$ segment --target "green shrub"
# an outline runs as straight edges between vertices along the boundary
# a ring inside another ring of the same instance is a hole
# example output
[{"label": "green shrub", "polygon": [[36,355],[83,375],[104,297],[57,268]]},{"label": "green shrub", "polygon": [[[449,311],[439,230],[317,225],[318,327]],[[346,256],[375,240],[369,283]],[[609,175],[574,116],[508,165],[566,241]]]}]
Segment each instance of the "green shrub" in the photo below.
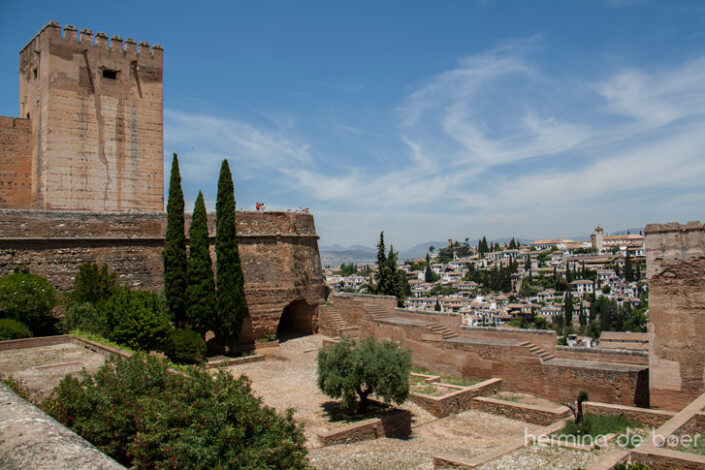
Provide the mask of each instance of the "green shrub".
[{"label": "green shrub", "polygon": [[105,263],[100,269],[96,263],[88,263],[80,266],[78,273],[75,278],[73,291],[68,295],[70,303],[90,303],[94,305],[99,306],[118,292],[119,286],[116,280],[116,274],[109,272]]},{"label": "green shrub", "polygon": [[327,395],[333,398],[342,398],[350,409],[356,404],[356,396],[359,396],[358,412],[366,413],[369,395],[373,393],[387,402],[395,402],[400,404],[409,397],[409,380],[411,365],[411,357],[409,351],[401,349],[397,343],[390,341],[378,342],[374,337],[370,336],[358,342],[349,338],[320,350],[318,356],[318,387]]},{"label": "green shrub", "polygon": [[16,273],[0,278],[0,317],[12,318],[26,324],[33,333],[38,336],[54,333],[56,320],[50,313],[56,304],[56,291],[46,279],[36,275]]},{"label": "green shrub", "polygon": [[308,465],[301,428],[293,420],[291,411],[282,416],[253,395],[248,380],[243,377],[236,379],[224,371],[212,378],[207,371],[190,368],[186,376],[168,373],[165,362],[139,353],[127,360],[111,360],[92,377],[85,375],[81,378],[69,377],[63,379],[43,406],[46,411],[106,453],[128,467],[140,469],[153,468],[163,469],[170,468],[208,469],[215,468],[251,469],[285,468],[302,469]]},{"label": "green shrub", "polygon": [[101,308],[103,316],[105,315],[109,331],[107,335],[109,339],[134,349],[143,350],[160,350],[164,345],[172,331],[172,327],[163,301],[156,293],[145,291],[136,291],[124,290],[107,300]]},{"label": "green shrub", "polygon": [[569,421],[563,429],[555,434],[562,435],[583,436],[588,435],[595,436],[613,433],[618,434],[624,433],[629,428],[634,429],[644,427],[638,422],[632,421],[623,415],[613,416],[605,416],[585,414],[582,425],[578,425],[573,421]]},{"label": "green shrub", "polygon": [[614,469],[617,470],[649,470],[649,467],[645,464],[637,462],[638,463],[622,463],[615,465]]},{"label": "green shrub", "polygon": [[204,339],[197,331],[178,329],[172,332],[168,340],[165,344],[163,351],[173,362],[180,363],[198,363],[202,361],[205,355],[206,349],[206,344]]},{"label": "green shrub", "polygon": [[26,325],[19,321],[9,318],[0,319],[0,341],[31,337],[32,333]]},{"label": "green shrub", "polygon": [[63,331],[68,332],[75,330],[79,330],[102,335],[107,335],[109,331],[108,320],[104,310],[99,310],[96,306],[91,303],[86,302],[84,303],[72,304],[68,309],[62,321],[62,327]]}]

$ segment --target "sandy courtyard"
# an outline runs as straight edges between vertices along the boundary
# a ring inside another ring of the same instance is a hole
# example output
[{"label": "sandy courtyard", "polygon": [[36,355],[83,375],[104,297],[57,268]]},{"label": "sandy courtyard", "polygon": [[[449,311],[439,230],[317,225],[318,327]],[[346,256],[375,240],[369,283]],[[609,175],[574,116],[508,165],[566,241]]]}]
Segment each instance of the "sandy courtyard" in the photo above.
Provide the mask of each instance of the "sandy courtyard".
[{"label": "sandy courtyard", "polygon": [[462,457],[472,457],[502,444],[509,439],[523,435],[525,428],[532,432],[537,431],[540,427],[494,415],[475,411],[470,411],[440,419],[436,418],[409,400],[401,406],[413,412],[412,435],[407,439],[397,439],[385,438],[345,445],[321,447],[315,434],[333,428],[326,419],[326,413],[323,405],[332,401],[319,391],[316,384],[316,357],[322,343],[321,336],[307,336],[282,343],[279,347],[268,352],[266,361],[233,366],[228,370],[235,375],[244,374],[251,379],[254,392],[263,398],[265,403],[282,411],[288,408],[295,408],[295,418],[304,425],[311,462],[318,469],[329,469],[351,468],[360,469],[432,469],[432,456],[438,454],[450,454]]}]

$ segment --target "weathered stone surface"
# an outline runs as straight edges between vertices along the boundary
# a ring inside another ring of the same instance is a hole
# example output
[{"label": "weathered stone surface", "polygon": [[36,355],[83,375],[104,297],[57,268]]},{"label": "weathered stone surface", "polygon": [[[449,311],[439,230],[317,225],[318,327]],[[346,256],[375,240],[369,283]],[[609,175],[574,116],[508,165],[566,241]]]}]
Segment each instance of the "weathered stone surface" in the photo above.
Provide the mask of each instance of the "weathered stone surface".
[{"label": "weathered stone surface", "polygon": [[[136,288],[159,290],[163,281],[163,262],[161,256],[166,219],[164,214],[138,214],[54,211],[0,210],[0,276],[12,273],[15,269],[27,267],[31,272],[44,276],[61,291],[69,290],[80,265],[88,262],[105,263],[118,274],[119,281]],[[250,315],[245,321],[242,340],[248,341],[266,334],[276,334],[280,320],[285,313],[284,322],[289,329],[309,333],[318,329],[316,306],[324,301],[325,293],[313,215],[307,213],[293,212],[239,212],[235,215],[245,284],[245,291]],[[214,241],[214,218],[211,213],[209,219],[210,239]],[[211,246],[212,257],[215,263],[215,250]]]},{"label": "weathered stone surface", "polygon": [[705,305],[705,233],[700,222],[690,222],[685,225],[675,223],[646,225],[646,253],[649,287],[650,381],[651,404],[656,407],[673,410],[679,410],[705,391]]},{"label": "weathered stone surface", "polygon": [[31,173],[32,161],[31,124],[28,119],[15,119],[7,117],[0,117],[0,207],[17,208],[29,207],[31,200]]},{"label": "weathered stone surface", "polygon": [[102,453],[91,444],[59,423],[39,409],[19,397],[7,387],[0,383],[0,467],[8,469],[41,469],[45,470],[64,469],[88,470],[99,469],[125,469],[120,465]]},{"label": "weathered stone surface", "polygon": [[163,212],[163,168],[162,47],[140,43],[138,51],[134,41],[126,41],[124,49],[122,40],[114,35],[109,46],[107,35],[98,32],[94,44],[92,32],[84,30],[78,35],[74,27],[67,25],[62,33],[59,24],[49,22],[20,52],[20,123],[23,131],[0,130],[0,187],[9,186],[13,189],[8,198],[0,198],[0,207],[18,208]]}]

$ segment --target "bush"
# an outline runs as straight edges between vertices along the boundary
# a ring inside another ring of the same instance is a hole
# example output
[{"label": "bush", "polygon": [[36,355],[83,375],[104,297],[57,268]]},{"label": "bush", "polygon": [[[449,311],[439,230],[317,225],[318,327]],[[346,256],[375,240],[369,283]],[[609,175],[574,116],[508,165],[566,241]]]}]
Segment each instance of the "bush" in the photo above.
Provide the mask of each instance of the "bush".
[{"label": "bush", "polygon": [[137,350],[159,350],[164,346],[172,330],[170,320],[163,301],[156,293],[145,291],[136,291],[124,290],[107,300],[101,309],[101,314],[105,316],[109,332],[107,336],[111,340]]},{"label": "bush", "polygon": [[62,331],[69,332],[73,330],[79,330],[106,336],[109,332],[108,321],[104,311],[96,308],[92,303],[84,303],[72,304],[69,308],[62,321]]},{"label": "bush", "polygon": [[224,371],[213,377],[204,371],[192,367],[186,376],[168,373],[166,363],[153,357],[138,354],[127,360],[111,360],[92,377],[85,375],[81,378],[69,377],[63,379],[43,406],[47,412],[123,464],[132,468],[179,468],[202,469],[220,468],[249,469],[283,468],[306,469],[307,461],[303,434],[289,412],[282,416],[253,395],[246,377],[234,378]]},{"label": "bush", "polygon": [[19,321],[9,318],[0,319],[0,341],[31,337],[32,333],[26,325]]},{"label": "bush", "polygon": [[109,273],[105,263],[100,269],[96,263],[89,263],[80,266],[79,271],[75,278],[73,291],[69,295],[69,301],[72,303],[90,303],[94,305],[99,306],[118,292],[119,288],[115,273]]},{"label": "bush", "polygon": [[56,292],[49,282],[40,276],[28,274],[17,273],[0,278],[0,317],[11,318],[26,324],[36,336],[54,333],[56,320],[50,313],[56,304]]},{"label": "bush", "polygon": [[347,406],[352,409],[356,401],[356,395],[359,396],[358,412],[366,413],[369,395],[374,393],[386,402],[395,402],[400,404],[409,397],[409,380],[411,365],[411,357],[409,351],[400,349],[399,345],[391,341],[379,342],[371,336],[358,342],[351,339],[345,339],[338,343],[320,350],[318,356],[318,387],[327,395],[333,398],[343,398]]},{"label": "bush", "polygon": [[181,363],[198,363],[202,361],[205,355],[206,349],[206,344],[204,339],[197,331],[178,329],[172,332],[168,340],[165,344],[163,351],[172,362]]}]

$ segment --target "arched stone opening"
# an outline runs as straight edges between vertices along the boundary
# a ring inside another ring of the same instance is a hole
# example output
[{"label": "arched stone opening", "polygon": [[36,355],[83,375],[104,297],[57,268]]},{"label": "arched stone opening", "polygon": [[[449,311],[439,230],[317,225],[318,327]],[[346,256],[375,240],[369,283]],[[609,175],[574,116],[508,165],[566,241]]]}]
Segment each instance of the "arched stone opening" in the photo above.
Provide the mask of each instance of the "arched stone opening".
[{"label": "arched stone opening", "polygon": [[281,341],[307,335],[313,334],[313,319],[315,307],[307,304],[305,300],[298,299],[290,303],[284,310],[280,318],[276,334],[278,339]]}]

